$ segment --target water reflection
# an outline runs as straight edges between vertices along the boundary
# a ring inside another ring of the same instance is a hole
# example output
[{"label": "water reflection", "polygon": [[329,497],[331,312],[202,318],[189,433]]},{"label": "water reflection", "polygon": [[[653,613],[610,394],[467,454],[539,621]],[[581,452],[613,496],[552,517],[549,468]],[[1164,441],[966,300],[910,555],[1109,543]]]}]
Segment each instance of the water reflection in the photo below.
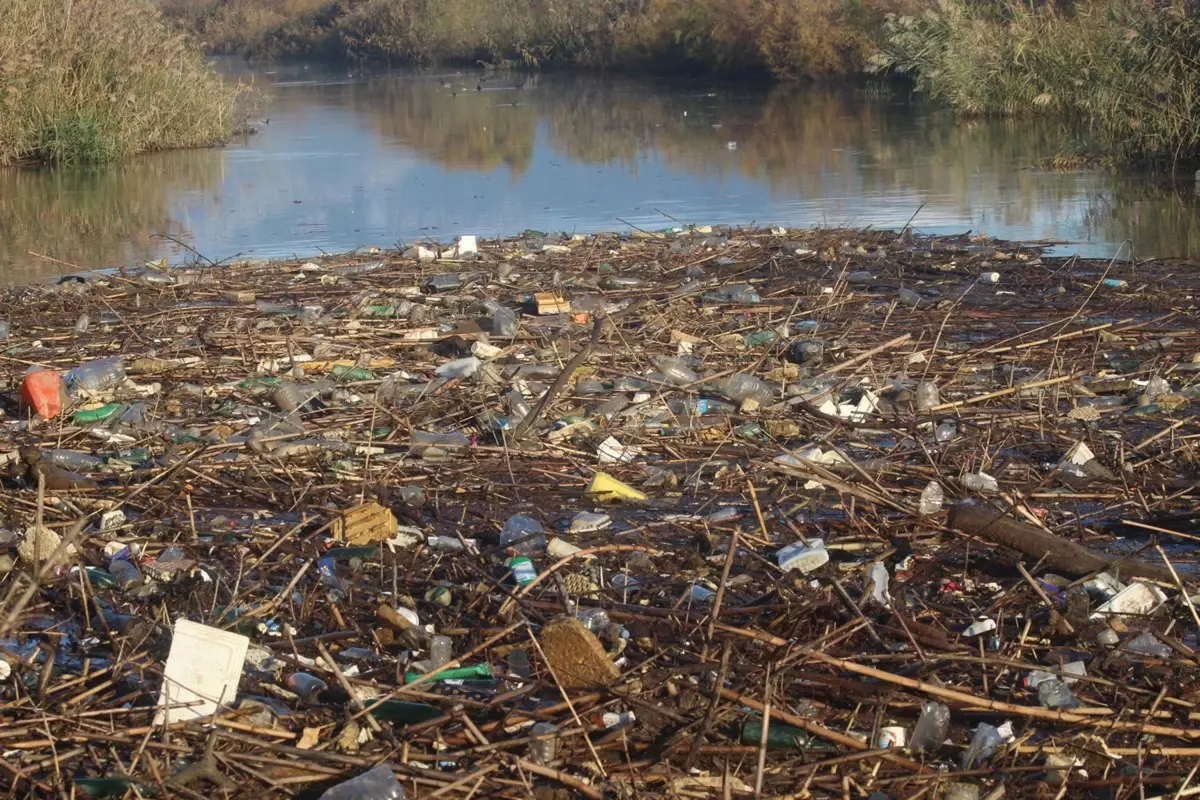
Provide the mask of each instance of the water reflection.
[{"label": "water reflection", "polygon": [[222,150],[154,155],[103,173],[0,171],[0,278],[17,280],[64,271],[61,261],[84,267],[111,266],[181,250],[153,236],[164,232],[192,244],[207,256],[308,254],[469,231],[492,236],[530,228],[580,230],[663,226],[680,221],[900,226],[922,206],[915,225],[926,232],[980,230],[1008,238],[1069,240],[1088,255],[1110,255],[1129,238],[1140,255],[1195,256],[1200,250],[1194,186],[1103,172],[1051,172],[1030,168],[1037,160],[1069,150],[1070,133],[1051,125],[995,121],[960,123],[890,88],[729,85],[556,76],[493,75],[476,90],[478,74],[334,76],[299,67],[257,76],[259,84],[273,83],[267,123],[256,136]]}]

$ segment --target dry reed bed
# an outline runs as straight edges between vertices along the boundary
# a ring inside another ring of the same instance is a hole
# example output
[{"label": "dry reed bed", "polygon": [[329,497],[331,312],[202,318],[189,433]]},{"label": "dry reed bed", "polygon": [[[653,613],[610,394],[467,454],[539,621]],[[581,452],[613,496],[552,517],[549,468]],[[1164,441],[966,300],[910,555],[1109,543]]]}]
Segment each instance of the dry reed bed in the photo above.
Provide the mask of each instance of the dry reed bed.
[{"label": "dry reed bed", "polygon": [[[150,382],[143,421],[80,423],[72,416],[31,424],[9,404],[0,444],[9,461],[0,519],[19,532],[40,517],[79,548],[61,566],[90,567],[92,578],[17,558],[3,582],[2,653],[13,674],[0,685],[3,782],[44,797],[101,776],[169,795],[233,797],[305,796],[387,759],[411,796],[845,796],[944,797],[954,783],[974,783],[986,796],[1182,796],[1197,756],[1195,614],[1163,559],[1191,586],[1196,425],[1189,403],[1197,273],[1189,264],[1051,259],[1035,247],[877,232],[723,230],[667,235],[486,242],[480,260],[421,262],[395,254],[126,273],[7,292],[13,334],[0,351],[0,373],[13,387],[30,365],[65,370],[84,360],[122,354],[133,380],[102,398],[136,402]],[[178,616],[249,634],[260,657],[212,723],[158,731],[151,723],[173,620]],[[545,623],[573,608],[602,608],[629,634],[602,637],[621,674],[613,684],[564,689],[539,649]],[[1159,583],[1169,599],[1151,616],[1090,619],[1097,601],[1061,585],[1094,572],[1092,561],[1060,558],[1065,539],[1102,554],[1139,551],[1111,571]],[[455,660],[491,666],[496,681],[402,684],[398,679],[426,641],[378,609],[407,605],[452,640]],[[665,403],[711,397],[715,379],[739,372],[823,389],[824,397],[780,392],[779,401],[697,416],[664,412]],[[332,522],[366,499],[389,507],[417,542],[330,556]],[[533,555],[539,581],[518,589],[496,532],[517,511],[593,555]],[[141,546],[144,571],[171,544],[196,562],[173,579],[120,591],[105,579],[111,540]],[[882,728],[912,728],[927,701],[945,702],[952,715],[946,743],[921,754],[876,747]],[[546,365],[526,381],[529,392],[561,388],[524,431],[496,431],[509,384],[504,367]],[[1084,660],[1074,711],[1044,709],[1025,677]],[[495,302],[514,309],[541,290],[568,298],[570,313],[524,314],[516,337],[486,336]],[[503,351],[475,376],[430,383],[433,371],[484,338]],[[777,549],[823,537],[832,561],[809,575],[778,570]],[[1014,738],[988,760],[962,761],[976,726],[1012,721]],[[705,380],[671,385],[650,374],[689,340]],[[1034,530],[1024,552],[995,545],[998,529],[971,519],[987,507]],[[647,493],[645,502],[603,503],[583,491],[600,469]],[[63,449],[110,457],[86,476],[57,472],[45,460]],[[1163,378],[1152,403],[1079,412],[1089,397],[1145,393],[1151,377]],[[930,481],[972,505],[920,516],[917,496]],[[297,670],[319,675],[329,687],[311,704],[279,691]],[[299,381],[315,398],[288,417],[274,404],[278,378]],[[532,721],[555,722],[558,753],[546,764],[530,755]],[[370,722],[360,709],[382,697],[405,700],[409,722]],[[468,432],[471,444],[439,453],[414,444],[414,432]],[[577,534],[554,527],[595,508],[613,518],[610,529]],[[824,356],[796,366],[780,356],[793,339],[824,340]],[[860,418],[830,412],[823,399],[856,402],[868,387],[880,402]],[[1087,476],[1055,465],[1081,440],[1097,455]],[[627,463],[600,463],[596,449],[609,435],[638,450]],[[918,379],[937,382],[941,402],[917,413],[911,395]],[[421,294],[428,277],[455,271],[469,278],[459,290]],[[869,575],[877,562],[890,574],[890,605],[872,602]],[[454,553],[422,543],[427,535],[478,540],[477,552]],[[739,283],[752,285],[761,302],[739,303],[704,296]],[[984,470],[999,481],[990,496],[964,489],[962,476]],[[1145,630],[1166,647],[1153,658],[1123,649]],[[763,748],[752,725],[765,712],[777,746]],[[117,507],[128,517],[118,529],[99,531],[98,517]],[[972,638],[962,631],[980,617],[997,621],[995,632]],[[782,327],[789,333],[776,343],[743,337]],[[958,436],[939,443],[933,425],[955,422]],[[528,655],[529,674],[514,673],[513,650]],[[812,460],[811,445],[847,458]],[[650,376],[645,389],[613,383]],[[91,329],[72,333],[83,312]]]}]

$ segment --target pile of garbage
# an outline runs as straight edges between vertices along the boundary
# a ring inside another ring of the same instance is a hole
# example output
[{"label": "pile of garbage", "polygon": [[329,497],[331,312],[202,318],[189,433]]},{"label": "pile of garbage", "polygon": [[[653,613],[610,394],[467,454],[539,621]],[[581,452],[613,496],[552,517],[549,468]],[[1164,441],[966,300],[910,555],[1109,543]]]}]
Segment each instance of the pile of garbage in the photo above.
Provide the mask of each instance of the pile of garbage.
[{"label": "pile of garbage", "polygon": [[425,242],[402,251],[300,261],[143,267],[6,290],[0,338],[0,784],[33,796],[331,798],[753,796],[935,798],[1192,796],[1200,744],[1197,704],[1197,399],[1200,395],[1195,265],[1050,257],[1037,246],[875,231],[691,228],[660,233]]}]

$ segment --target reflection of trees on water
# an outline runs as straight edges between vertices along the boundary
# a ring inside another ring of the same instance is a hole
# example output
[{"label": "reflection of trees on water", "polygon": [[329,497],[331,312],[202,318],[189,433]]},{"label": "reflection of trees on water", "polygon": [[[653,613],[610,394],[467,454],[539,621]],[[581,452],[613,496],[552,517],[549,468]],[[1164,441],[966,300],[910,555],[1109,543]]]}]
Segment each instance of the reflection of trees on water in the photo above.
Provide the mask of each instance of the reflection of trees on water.
[{"label": "reflection of trees on water", "polygon": [[533,94],[527,90],[503,89],[520,79],[506,79],[502,86],[489,83],[488,92],[476,91],[477,77],[456,78],[452,88],[441,87],[440,82],[431,80],[386,79],[348,86],[342,100],[370,120],[373,128],[385,141],[403,145],[449,169],[462,170],[489,170],[506,167],[516,175],[524,174],[533,159],[538,113],[535,107],[524,102]]},{"label": "reflection of trees on water", "polygon": [[853,86],[778,85],[770,88],[720,84],[700,90],[664,82],[548,75],[522,89],[507,89],[522,79],[501,75],[475,93],[473,77],[456,78],[453,86],[472,84],[455,98],[438,80],[385,78],[348,88],[354,109],[366,115],[379,135],[452,169],[492,169],[507,166],[517,178],[529,169],[539,129],[556,152],[572,160],[598,164],[619,164],[636,169],[639,157],[658,158],[676,171],[719,179],[735,176],[765,183],[777,197],[848,199],[865,196],[910,197],[926,203],[926,215],[975,217],[983,228],[999,225],[1025,228],[1047,237],[1064,228],[1085,236],[1118,241],[1131,235],[1178,252],[1199,252],[1192,192],[1160,192],[1152,181],[1122,178],[1100,173],[1050,173],[1033,168],[1041,159],[1073,151],[1072,133],[1046,122],[1002,120],[954,121],[949,115],[910,101],[902,92],[864,92]]},{"label": "reflection of trees on water", "polygon": [[152,237],[164,233],[187,242],[188,233],[181,223],[172,219],[171,200],[180,193],[215,188],[221,177],[221,155],[210,150],[148,154],[116,166],[96,170],[38,169],[0,169],[0,283],[26,282],[44,274],[61,273],[69,268],[31,255],[30,251],[85,269],[116,267],[146,259],[163,250],[163,242]]}]

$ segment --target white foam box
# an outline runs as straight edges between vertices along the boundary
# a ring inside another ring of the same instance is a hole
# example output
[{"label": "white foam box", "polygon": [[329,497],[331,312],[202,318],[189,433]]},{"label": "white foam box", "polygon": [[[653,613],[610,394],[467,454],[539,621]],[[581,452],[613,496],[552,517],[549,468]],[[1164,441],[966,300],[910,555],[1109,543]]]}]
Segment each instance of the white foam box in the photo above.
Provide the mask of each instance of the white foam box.
[{"label": "white foam box", "polygon": [[156,724],[203,719],[215,713],[219,706],[232,704],[235,699],[249,644],[248,637],[179,618],[175,624],[173,638],[165,669]]}]

